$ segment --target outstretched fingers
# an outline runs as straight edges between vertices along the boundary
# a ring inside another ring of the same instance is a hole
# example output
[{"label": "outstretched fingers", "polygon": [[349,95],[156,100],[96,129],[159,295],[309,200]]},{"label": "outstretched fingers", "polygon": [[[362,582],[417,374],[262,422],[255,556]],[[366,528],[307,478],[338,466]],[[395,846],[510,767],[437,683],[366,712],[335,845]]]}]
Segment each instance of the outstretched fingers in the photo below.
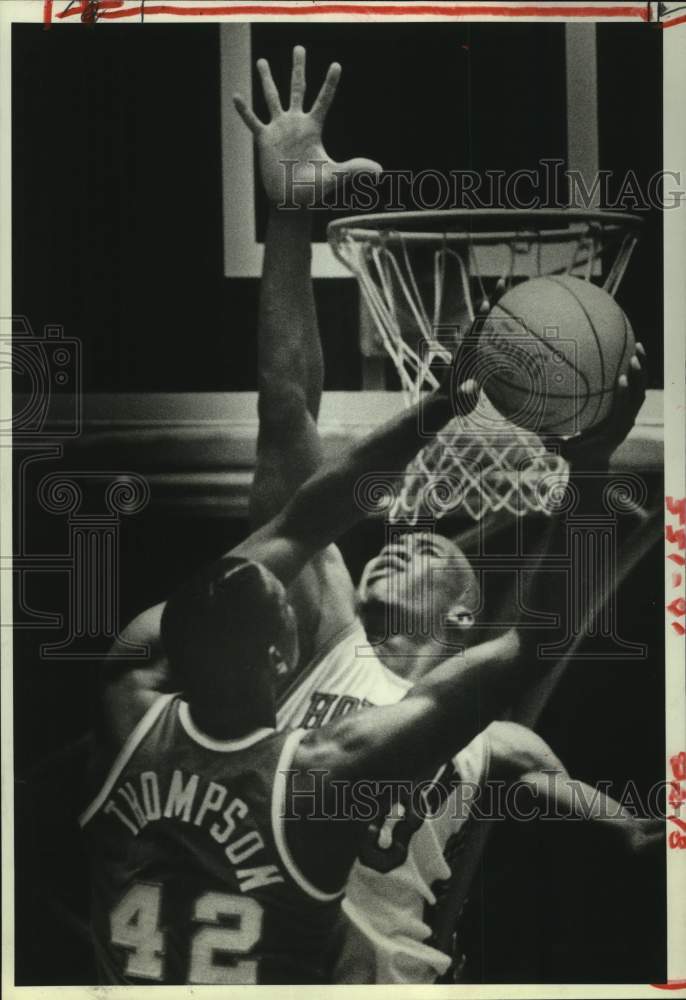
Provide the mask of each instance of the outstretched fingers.
[{"label": "outstretched fingers", "polygon": [[244,98],[239,94],[233,95],[233,103],[238,113],[251,132],[256,135],[265,127],[263,122],[258,118],[247,104]]},{"label": "outstretched fingers", "polygon": [[304,46],[294,46],[293,53],[292,71],[291,78],[290,109],[298,111],[302,110],[306,89],[305,64],[306,56]]},{"label": "outstretched fingers", "polygon": [[618,378],[617,383],[618,388],[626,392],[628,389],[632,395],[638,396],[644,395],[646,379],[646,375],[644,367],[646,359],[646,353],[642,344],[636,342],[635,351],[636,353],[631,357],[625,373],[621,374]]},{"label": "outstretched fingers", "polygon": [[322,125],[336,93],[342,70],[340,64],[336,63],[332,63],[329,68],[324,82],[310,111],[310,115]]},{"label": "outstretched fingers", "polygon": [[261,78],[263,92],[268,109],[272,117],[275,117],[283,112],[280,101],[278,91],[274,82],[269,64],[266,59],[262,58],[257,61],[257,68]]}]

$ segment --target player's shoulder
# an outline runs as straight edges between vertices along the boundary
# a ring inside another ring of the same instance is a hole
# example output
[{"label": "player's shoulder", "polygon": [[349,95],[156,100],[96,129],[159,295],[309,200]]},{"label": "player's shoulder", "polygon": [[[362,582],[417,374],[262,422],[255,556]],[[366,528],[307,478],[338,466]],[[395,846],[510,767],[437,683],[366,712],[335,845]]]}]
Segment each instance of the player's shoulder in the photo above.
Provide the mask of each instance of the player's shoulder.
[{"label": "player's shoulder", "polygon": [[320,647],[328,642],[332,636],[348,625],[355,619],[357,598],[355,588],[348,569],[337,545],[331,544],[319,552],[309,563],[316,582],[319,601],[318,640],[316,644]]},{"label": "player's shoulder", "polygon": [[170,691],[167,662],[163,654],[160,637],[160,624],[164,604],[160,603],[147,609],[132,620],[114,641],[103,661],[99,689],[98,733],[102,742],[114,751],[123,745],[131,732],[161,693]]},{"label": "player's shoulder", "polygon": [[106,656],[106,662],[111,662],[125,658],[140,658],[140,646],[146,646],[153,652],[159,648],[162,615],[166,602],[161,602],[146,609],[131,620],[116,638]]}]

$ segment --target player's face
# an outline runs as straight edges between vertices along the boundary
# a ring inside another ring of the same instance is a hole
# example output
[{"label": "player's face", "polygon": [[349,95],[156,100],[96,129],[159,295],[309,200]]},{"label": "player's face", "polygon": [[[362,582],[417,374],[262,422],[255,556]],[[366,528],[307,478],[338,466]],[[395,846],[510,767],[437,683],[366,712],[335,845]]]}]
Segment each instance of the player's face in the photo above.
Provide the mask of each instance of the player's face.
[{"label": "player's face", "polygon": [[462,565],[466,562],[458,546],[443,536],[427,532],[418,532],[404,535],[386,545],[379,554],[366,565],[360,584],[360,598],[363,606],[370,604],[380,605],[390,609],[402,610],[413,618],[441,623],[460,601],[464,587],[463,575],[458,571],[456,563]]}]

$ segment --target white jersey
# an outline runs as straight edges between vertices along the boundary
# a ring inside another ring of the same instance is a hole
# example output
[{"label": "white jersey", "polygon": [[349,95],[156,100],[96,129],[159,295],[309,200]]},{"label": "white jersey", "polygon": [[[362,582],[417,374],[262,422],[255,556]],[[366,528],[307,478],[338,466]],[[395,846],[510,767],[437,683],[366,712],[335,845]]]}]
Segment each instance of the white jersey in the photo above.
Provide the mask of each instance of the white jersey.
[{"label": "white jersey", "polygon": [[[424,909],[437,903],[434,888],[449,879],[452,872],[443,855],[449,838],[463,828],[469,804],[461,800],[463,788],[482,782],[488,768],[488,741],[481,733],[455,757],[438,778],[449,794],[432,816],[422,821],[401,808],[377,831],[372,832],[349,876],[343,908],[348,920],[347,932],[336,971],[337,983],[428,983],[447,972],[452,958],[426,943],[432,932],[424,919]],[[359,708],[392,704],[400,700],[412,685],[391,672],[373,653],[361,623],[357,622],[339,636],[298,678],[295,687],[286,694],[277,712],[277,727],[316,728]]]},{"label": "white jersey", "polygon": [[373,706],[393,704],[402,698],[411,685],[386,667],[374,654],[360,621],[338,634],[330,645],[299,674],[292,687],[281,700],[277,712],[277,728],[318,728],[356,709]]}]

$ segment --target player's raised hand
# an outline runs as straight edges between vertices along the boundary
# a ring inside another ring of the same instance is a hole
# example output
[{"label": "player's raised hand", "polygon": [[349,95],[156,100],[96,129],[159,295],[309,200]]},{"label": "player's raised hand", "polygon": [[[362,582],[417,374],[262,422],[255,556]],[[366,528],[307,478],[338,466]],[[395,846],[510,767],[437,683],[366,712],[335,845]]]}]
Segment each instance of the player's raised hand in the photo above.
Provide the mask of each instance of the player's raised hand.
[{"label": "player's raised hand", "polygon": [[261,58],[257,63],[264,95],[271,119],[267,124],[257,117],[241,95],[234,95],[234,104],[241,117],[256,138],[259,151],[261,175],[266,194],[272,203],[279,205],[313,206],[322,203],[342,176],[364,172],[378,174],[382,168],[376,161],[358,157],[339,163],[332,160],[323,146],[322,131],[327,114],[335,95],[341,73],[340,64],[332,63],[315,101],[307,113],[303,109],[306,89],[305,70],[305,48],[297,45],[293,51],[290,102],[287,108],[283,107],[267,61]]},{"label": "player's raised hand", "polygon": [[637,343],[635,353],[630,361],[627,372],[619,377],[611,410],[608,416],[600,423],[589,430],[558,442],[563,457],[583,471],[584,466],[587,470],[606,468],[613,453],[625,439],[633,427],[637,416],[645,398],[645,366],[646,353],[641,343]]}]

